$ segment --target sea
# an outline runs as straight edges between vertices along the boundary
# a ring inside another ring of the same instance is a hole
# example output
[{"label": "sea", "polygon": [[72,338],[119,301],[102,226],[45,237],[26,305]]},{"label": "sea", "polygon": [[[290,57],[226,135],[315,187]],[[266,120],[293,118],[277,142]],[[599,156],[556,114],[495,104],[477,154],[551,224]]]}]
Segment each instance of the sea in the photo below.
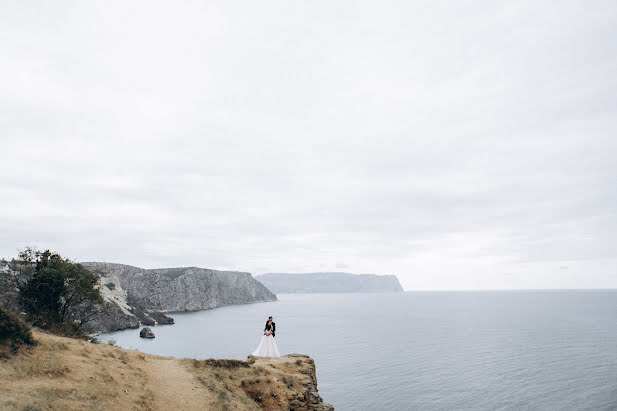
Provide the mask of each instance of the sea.
[{"label": "sea", "polygon": [[276,341],[281,354],[302,353],[315,358],[320,395],[337,410],[617,410],[617,290],[408,292],[376,294],[280,294],[276,302],[229,306],[205,311],[172,314],[177,324],[152,327],[157,338],[149,340],[139,338],[139,330],[126,330],[101,335],[99,340],[148,353],[177,357],[245,359],[256,347],[261,337],[267,317],[272,315],[276,324]]}]

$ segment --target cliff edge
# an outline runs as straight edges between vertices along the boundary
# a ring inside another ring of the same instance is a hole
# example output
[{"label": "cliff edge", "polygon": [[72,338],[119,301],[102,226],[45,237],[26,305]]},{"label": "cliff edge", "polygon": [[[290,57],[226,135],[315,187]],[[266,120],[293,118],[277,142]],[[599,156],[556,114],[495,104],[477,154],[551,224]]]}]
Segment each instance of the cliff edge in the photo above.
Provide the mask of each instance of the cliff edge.
[{"label": "cliff edge", "polygon": [[295,354],[273,359],[258,358],[255,362],[219,359],[181,359],[145,354],[105,344],[95,344],[81,340],[66,338],[35,331],[34,336],[39,345],[32,347],[22,347],[17,354],[0,360],[0,409],[37,409],[186,410],[205,409],[228,410],[333,410],[332,406],[324,403],[318,393],[314,361],[306,355]]}]

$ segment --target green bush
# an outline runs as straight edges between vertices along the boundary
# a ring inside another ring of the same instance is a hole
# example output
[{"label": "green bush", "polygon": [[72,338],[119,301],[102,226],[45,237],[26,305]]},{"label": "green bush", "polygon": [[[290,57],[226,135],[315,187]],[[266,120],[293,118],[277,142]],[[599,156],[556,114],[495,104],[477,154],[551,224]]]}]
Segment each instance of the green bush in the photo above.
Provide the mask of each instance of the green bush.
[{"label": "green bush", "polygon": [[224,368],[231,369],[235,368],[244,367],[246,368],[250,366],[247,362],[239,360],[227,359],[208,359],[201,361],[202,366],[208,366],[216,368]]},{"label": "green bush", "polygon": [[[27,314],[35,326],[60,334],[70,336],[79,336],[83,334],[82,327],[99,314],[102,308],[103,299],[99,289],[99,277],[83,266],[48,250],[42,252],[34,249],[25,249],[9,268],[13,278],[22,278],[18,283],[19,292],[18,301],[20,306]],[[27,275],[19,275],[23,271]]]},{"label": "green bush", "polygon": [[33,345],[36,343],[31,333],[30,326],[25,323],[18,315],[2,308],[0,308],[0,344],[9,346],[14,349],[15,349],[24,344]]}]

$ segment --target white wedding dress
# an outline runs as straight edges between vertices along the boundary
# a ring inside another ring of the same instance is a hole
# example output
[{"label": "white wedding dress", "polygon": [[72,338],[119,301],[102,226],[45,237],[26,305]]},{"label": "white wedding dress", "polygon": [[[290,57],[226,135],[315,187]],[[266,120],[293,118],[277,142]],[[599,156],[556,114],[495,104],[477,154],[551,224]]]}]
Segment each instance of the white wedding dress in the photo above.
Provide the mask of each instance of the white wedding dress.
[{"label": "white wedding dress", "polygon": [[280,357],[280,356],[275,339],[271,334],[270,330],[266,330],[256,349],[252,354],[253,356],[260,357]]}]

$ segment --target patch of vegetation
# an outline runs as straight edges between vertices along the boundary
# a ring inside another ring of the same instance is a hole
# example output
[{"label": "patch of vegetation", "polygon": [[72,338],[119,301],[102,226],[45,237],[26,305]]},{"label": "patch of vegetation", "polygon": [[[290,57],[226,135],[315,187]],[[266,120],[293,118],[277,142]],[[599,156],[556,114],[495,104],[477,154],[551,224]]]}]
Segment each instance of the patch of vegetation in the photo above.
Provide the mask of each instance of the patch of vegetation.
[{"label": "patch of vegetation", "polygon": [[288,388],[290,388],[294,385],[295,381],[295,378],[290,376],[286,376],[282,379],[285,384],[286,384]]},{"label": "patch of vegetation", "polygon": [[125,351],[121,351],[118,357],[123,364],[128,364],[129,360],[129,358],[126,352]]},{"label": "patch of vegetation", "polygon": [[218,391],[218,393],[216,396],[216,402],[214,406],[214,410],[215,409],[223,411],[229,411],[233,409],[234,409],[230,404],[229,398],[226,392],[224,391]]},{"label": "patch of vegetation", "polygon": [[249,365],[246,361],[227,359],[207,359],[200,362],[203,367],[207,366],[221,368],[231,369],[243,367],[248,369]]},{"label": "patch of vegetation", "polygon": [[11,283],[18,292],[18,304],[28,315],[30,321],[37,326],[63,335],[74,336],[83,336],[82,327],[101,311],[103,300],[99,288],[99,276],[89,270],[85,267],[48,250],[44,251],[28,248],[19,253],[18,258],[8,261],[4,260],[2,274],[4,280]]},{"label": "patch of vegetation", "polygon": [[144,393],[140,395],[139,400],[139,405],[145,409],[152,409],[152,405],[154,398],[154,396],[151,390],[146,388]]},{"label": "patch of vegetation", "polygon": [[187,268],[179,267],[175,268],[155,269],[151,270],[151,271],[165,276],[173,280],[185,274]]},{"label": "patch of vegetation", "polygon": [[7,346],[14,352],[22,345],[35,345],[36,343],[31,332],[30,326],[23,321],[18,315],[0,307],[0,344]]},{"label": "patch of vegetation", "polygon": [[61,341],[55,342],[56,341],[52,342],[48,342],[44,344],[50,351],[63,351],[69,349],[69,347],[65,342]]},{"label": "patch of vegetation", "polygon": [[19,355],[14,357],[10,364],[13,376],[17,378],[30,378],[40,376],[46,376],[52,378],[64,376],[69,373],[69,369],[57,356],[51,355],[29,357],[24,355]]}]

